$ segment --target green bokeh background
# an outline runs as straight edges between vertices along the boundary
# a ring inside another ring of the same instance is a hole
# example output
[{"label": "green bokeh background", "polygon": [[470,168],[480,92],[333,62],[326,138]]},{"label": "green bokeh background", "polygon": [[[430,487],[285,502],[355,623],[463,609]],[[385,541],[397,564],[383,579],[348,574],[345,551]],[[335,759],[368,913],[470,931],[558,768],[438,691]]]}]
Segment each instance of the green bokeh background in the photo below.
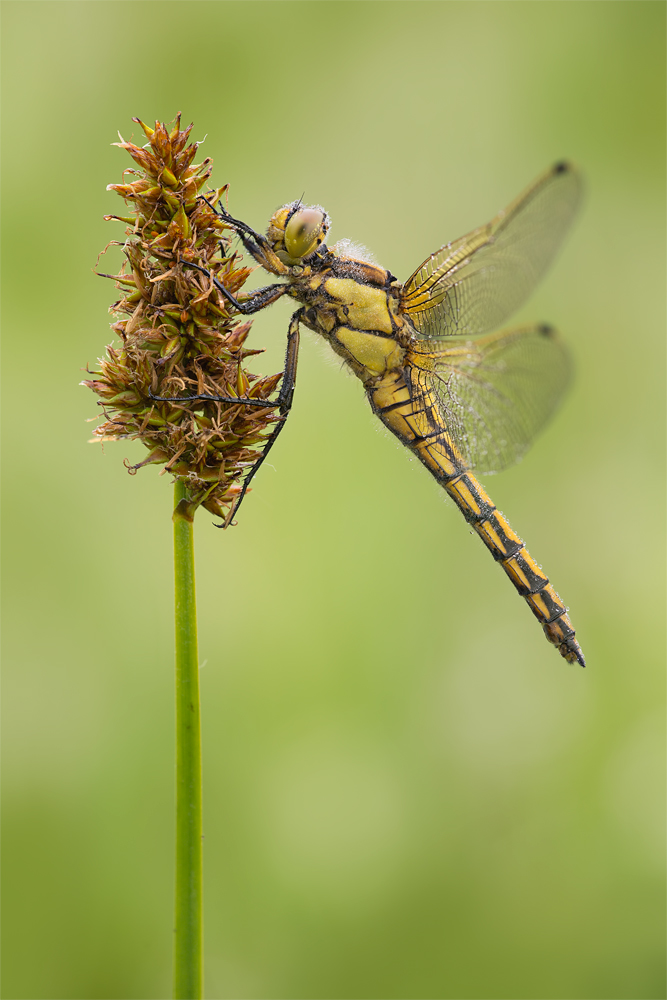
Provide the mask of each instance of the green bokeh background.
[{"label": "green bokeh background", "polygon": [[[486,484],[567,602],[590,666],[585,672],[560,660],[504,576],[427,474],[373,419],[360,386],[312,335],[305,334],[293,415],[233,530],[217,532],[204,512],[196,525],[204,736],[206,996],[224,998],[663,998],[663,843],[664,32],[665,6],[658,2],[56,2],[3,3],[5,477],[4,994],[8,998],[160,998],[170,995],[173,835],[171,487],[155,468],[129,478],[121,461],[143,454],[140,445],[88,445],[96,400],[76,384],[109,340],[107,308],[115,289],[91,273],[100,250],[123,230],[101,218],[122,205],[104,186],[117,181],[130,159],[110,142],[140,135],[130,117],[171,119],[179,109],[215,162],[215,183],[231,182],[230,210],[260,229],[277,206],[300,195],[328,207],[334,237],[358,240],[403,279],[432,249],[485,221],[558,157],[576,160],[587,178],[587,203],[560,259],[518,320],[548,320],[560,326],[576,358],[577,382],[558,416],[523,464]],[[280,371],[289,306],[281,301],[255,320],[252,346],[267,346],[256,371]],[[101,264],[108,271],[121,260],[113,248]]]}]

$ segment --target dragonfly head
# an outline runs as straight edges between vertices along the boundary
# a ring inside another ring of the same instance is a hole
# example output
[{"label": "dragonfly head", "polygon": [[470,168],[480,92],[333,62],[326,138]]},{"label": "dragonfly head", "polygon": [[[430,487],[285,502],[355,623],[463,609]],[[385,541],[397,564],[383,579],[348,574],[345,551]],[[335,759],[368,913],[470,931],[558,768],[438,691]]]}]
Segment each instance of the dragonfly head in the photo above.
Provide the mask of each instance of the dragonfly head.
[{"label": "dragonfly head", "polygon": [[290,266],[301,265],[303,261],[316,251],[325,239],[330,225],[328,214],[319,206],[304,206],[300,200],[286,205],[272,215],[267,231],[267,237],[275,253],[282,261]]}]

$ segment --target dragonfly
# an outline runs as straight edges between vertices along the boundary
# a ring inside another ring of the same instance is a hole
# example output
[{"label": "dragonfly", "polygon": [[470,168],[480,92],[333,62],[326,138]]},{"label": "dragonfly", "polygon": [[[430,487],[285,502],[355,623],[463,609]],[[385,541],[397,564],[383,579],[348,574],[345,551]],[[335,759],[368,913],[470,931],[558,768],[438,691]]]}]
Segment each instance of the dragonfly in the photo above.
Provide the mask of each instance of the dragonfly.
[{"label": "dragonfly", "polygon": [[[581,200],[582,185],[579,173],[569,162],[559,162],[539,177],[491,222],[433,252],[404,283],[372,260],[366,252],[345,240],[328,248],[329,216],[323,208],[294,201],[275,211],[263,236],[218,205],[218,212],[256,262],[270,274],[284,279],[237,298],[206,270],[193,264],[240,314],[254,314],[285,295],[300,304],[289,324],[285,365],[281,388],[274,405],[281,415],[259,457],[246,476],[234,512],[283,427],[293,401],[301,325],[322,336],[362,382],[373,413],[431,472],[497,561],[543,627],[546,637],[569,663],[586,664],[565,605],[543,571],[473,473],[494,473],[521,459],[533,439],[554,412],[571,379],[570,353],[554,328],[542,323],[497,331],[527,299],[553,260]],[[268,402],[202,393],[169,398],[170,402],[215,401],[266,407]]]}]

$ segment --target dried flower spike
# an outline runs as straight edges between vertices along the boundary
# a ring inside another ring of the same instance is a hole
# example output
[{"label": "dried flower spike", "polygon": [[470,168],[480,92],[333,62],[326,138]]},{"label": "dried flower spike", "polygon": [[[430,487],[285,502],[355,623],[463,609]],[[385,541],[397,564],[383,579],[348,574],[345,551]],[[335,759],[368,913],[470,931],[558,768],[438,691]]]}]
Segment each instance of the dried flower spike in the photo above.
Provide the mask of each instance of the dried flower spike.
[{"label": "dried flower spike", "polygon": [[232,232],[212,208],[227,190],[227,186],[201,193],[212,172],[211,158],[194,165],[198,143],[186,144],[193,126],[180,130],[180,113],[171,129],[157,121],[154,130],[135,117],[149,140],[144,148],[122,140],[116,144],[128,152],[139,168],[124,171],[136,178],[129,183],[108,185],[130,206],[130,216],[105,216],[128,224],[123,250],[126,258],[119,274],[111,275],[122,295],[109,310],[122,317],[110,326],[122,341],[119,349],[110,345],[96,372],[83,383],[100,396],[105,419],[96,429],[94,440],[140,439],[150,452],[144,461],[128,468],[131,473],[148,464],[160,464],[187,485],[187,515],[191,518],[199,504],[229,524],[242,489],[241,479],[257,459],[278,417],[275,406],[260,407],[204,400],[174,403],[155,401],[152,396],[176,397],[199,394],[267,399],[281,380],[281,373],[262,378],[243,368],[245,358],[262,352],[243,348],[251,323],[238,321],[233,308],[197,267],[205,269],[235,295],[251,273],[236,254],[229,255]]}]

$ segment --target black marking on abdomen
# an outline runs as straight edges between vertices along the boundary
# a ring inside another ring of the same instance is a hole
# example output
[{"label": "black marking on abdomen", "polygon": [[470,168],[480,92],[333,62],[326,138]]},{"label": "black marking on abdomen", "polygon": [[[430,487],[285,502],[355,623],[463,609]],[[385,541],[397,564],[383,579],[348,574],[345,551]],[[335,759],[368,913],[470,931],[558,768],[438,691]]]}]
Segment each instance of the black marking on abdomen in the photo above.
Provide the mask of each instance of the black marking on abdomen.
[{"label": "black marking on abdomen", "polygon": [[478,481],[471,475],[464,473],[453,476],[445,481],[445,487],[449,495],[453,498],[466,520],[471,524],[487,521],[497,509]]},{"label": "black marking on abdomen", "polygon": [[[375,408],[375,413],[379,415],[388,413],[403,407],[404,408],[410,406],[410,400],[401,400],[388,405],[384,407]],[[410,408],[410,415],[414,415],[415,411]],[[420,413],[424,411],[416,411]],[[371,399],[371,406],[373,404]]]}]

